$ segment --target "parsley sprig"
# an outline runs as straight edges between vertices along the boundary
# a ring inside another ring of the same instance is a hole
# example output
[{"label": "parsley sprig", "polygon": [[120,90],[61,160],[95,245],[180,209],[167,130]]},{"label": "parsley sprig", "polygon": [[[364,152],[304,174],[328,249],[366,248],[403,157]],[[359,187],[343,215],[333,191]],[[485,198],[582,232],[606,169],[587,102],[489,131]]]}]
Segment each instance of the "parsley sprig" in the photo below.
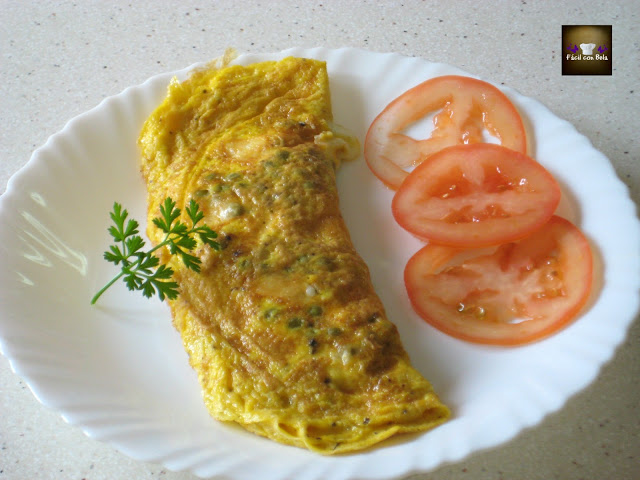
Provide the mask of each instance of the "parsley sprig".
[{"label": "parsley sprig", "polygon": [[107,283],[93,298],[91,303],[95,304],[98,299],[109,287],[122,278],[130,291],[141,291],[148,299],[157,293],[160,299],[175,299],[178,294],[178,284],[172,280],[174,272],[172,268],[162,264],[154,252],[164,247],[168,247],[171,254],[179,256],[187,268],[199,273],[201,263],[200,259],[191,253],[197,245],[197,239],[218,251],[221,247],[215,240],[218,234],[205,224],[199,225],[204,216],[197,203],[192,199],[185,210],[191,222],[191,227],[179,220],[182,212],[168,196],[160,207],[160,216],[153,219],[153,223],[166,234],[164,239],[148,251],[144,251],[145,242],[139,234],[139,223],[134,219],[128,219],[129,214],[119,203],[115,202],[110,216],[113,222],[108,231],[115,241],[104,254],[104,259],[121,267],[120,273]]}]

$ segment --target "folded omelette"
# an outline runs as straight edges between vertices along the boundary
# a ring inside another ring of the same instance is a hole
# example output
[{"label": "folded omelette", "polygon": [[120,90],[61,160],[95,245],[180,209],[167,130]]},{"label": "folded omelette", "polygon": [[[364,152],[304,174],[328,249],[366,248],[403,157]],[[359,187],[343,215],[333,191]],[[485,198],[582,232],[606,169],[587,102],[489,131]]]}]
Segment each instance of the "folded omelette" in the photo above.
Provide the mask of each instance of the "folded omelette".
[{"label": "folded omelette", "polygon": [[180,333],[192,367],[197,372],[205,403],[214,419],[236,423],[251,431],[279,442],[327,454],[360,450],[398,433],[424,431],[444,422],[450,413],[433,392],[432,386],[411,366],[394,325],[388,320],[382,303],[374,291],[367,266],[355,250],[340,212],[335,173],[341,163],[359,157],[358,141],[333,124],[328,76],[324,62],[293,57],[245,66],[212,65],[193,73],[185,82],[171,81],[166,98],[147,120],[138,139],[142,154],[142,171],[148,187],[148,235],[155,244],[164,236],[152,222],[165,198],[170,196],[182,210],[194,198],[205,214],[204,222],[219,234],[220,252],[202,244],[195,250],[202,263],[200,274],[188,269],[166,251],[161,258],[173,268],[180,293],[177,299],[169,302],[175,327]]}]

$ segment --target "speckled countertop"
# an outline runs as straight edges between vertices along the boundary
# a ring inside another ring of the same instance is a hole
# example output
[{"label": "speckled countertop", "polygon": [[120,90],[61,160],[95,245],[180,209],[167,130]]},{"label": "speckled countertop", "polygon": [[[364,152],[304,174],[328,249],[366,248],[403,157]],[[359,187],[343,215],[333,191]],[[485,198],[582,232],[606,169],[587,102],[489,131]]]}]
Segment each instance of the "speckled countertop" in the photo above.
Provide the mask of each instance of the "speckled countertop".
[{"label": "speckled countertop", "polygon": [[[260,2],[232,1],[52,1],[4,0],[0,9],[0,110],[4,124],[0,132],[0,193],[11,175],[27,162],[33,150],[62,128],[69,119],[97,105],[103,99],[160,72],[175,70],[217,56],[228,46],[251,52],[272,52],[295,46],[358,47],[381,52],[391,51],[455,65],[482,77],[501,82],[547,105],[557,115],[568,120],[611,160],[620,178],[626,183],[636,204],[640,198],[640,177],[638,136],[640,103],[640,51],[638,29],[640,4],[633,0],[604,2],[587,0],[562,2],[540,1],[377,1],[333,0],[298,2],[264,0]],[[563,408],[502,446],[475,454],[461,462],[407,478],[414,480],[585,479],[640,479],[640,322],[636,319],[623,343],[592,385],[570,399]],[[79,428],[66,424],[57,413],[39,404],[23,381],[12,372],[6,358],[0,356],[0,480],[47,479],[100,480],[156,478],[179,480],[193,479],[191,474],[169,472],[161,466],[134,461],[109,446],[86,437]],[[561,76],[561,25],[600,24],[612,25],[615,54],[612,76]]]}]

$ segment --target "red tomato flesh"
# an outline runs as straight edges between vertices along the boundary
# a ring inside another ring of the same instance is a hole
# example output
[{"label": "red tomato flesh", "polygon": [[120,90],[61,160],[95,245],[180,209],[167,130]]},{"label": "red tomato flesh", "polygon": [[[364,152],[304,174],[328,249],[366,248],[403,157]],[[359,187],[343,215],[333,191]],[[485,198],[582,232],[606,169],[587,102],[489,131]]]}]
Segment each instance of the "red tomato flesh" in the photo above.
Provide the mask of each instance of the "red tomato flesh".
[{"label": "red tomato flesh", "polygon": [[592,281],[592,256],[588,241],[578,228],[561,217],[553,216],[544,226],[523,240],[502,245],[492,252],[469,257],[469,253],[451,247],[429,244],[417,252],[407,263],[404,274],[406,288],[413,308],[426,322],[443,332],[460,339],[481,344],[518,345],[541,339],[565,326],[575,318],[589,297]]},{"label": "red tomato flesh", "polygon": [[[397,189],[407,175],[406,167],[417,165],[430,155],[450,145],[484,143],[484,130],[498,139],[503,146],[526,154],[527,146],[525,127],[517,110],[505,94],[489,83],[469,77],[450,75],[430,79],[405,92],[390,103],[373,121],[365,138],[364,157],[372,172],[390,188]],[[435,112],[434,127],[429,138],[418,140],[402,133],[406,128],[421,119]]]},{"label": "red tomato flesh", "polygon": [[458,247],[474,248],[495,245],[523,238],[544,224],[553,214],[560,200],[561,190],[554,178],[544,167],[528,156],[495,144],[479,144],[448,147],[434,154],[413,170],[400,186],[392,201],[392,212],[399,225],[419,238],[435,243]]}]

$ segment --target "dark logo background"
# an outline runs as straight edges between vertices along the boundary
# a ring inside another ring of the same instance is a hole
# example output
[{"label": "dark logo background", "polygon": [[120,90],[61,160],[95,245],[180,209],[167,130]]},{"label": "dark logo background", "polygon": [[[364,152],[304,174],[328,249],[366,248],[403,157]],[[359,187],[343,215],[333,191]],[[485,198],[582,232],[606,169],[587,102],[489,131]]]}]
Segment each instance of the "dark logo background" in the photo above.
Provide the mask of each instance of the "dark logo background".
[{"label": "dark logo background", "polygon": [[562,75],[612,75],[612,25],[562,25]]}]

